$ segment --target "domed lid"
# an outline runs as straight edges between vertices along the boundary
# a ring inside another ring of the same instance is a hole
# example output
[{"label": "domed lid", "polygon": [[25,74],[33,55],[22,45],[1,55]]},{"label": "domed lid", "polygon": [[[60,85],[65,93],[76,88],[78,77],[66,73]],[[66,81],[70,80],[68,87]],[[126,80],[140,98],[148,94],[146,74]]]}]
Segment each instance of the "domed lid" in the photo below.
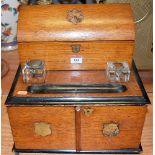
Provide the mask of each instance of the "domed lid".
[{"label": "domed lid", "polygon": [[58,5],[54,4],[52,5],[39,5],[21,6],[20,9],[18,25],[18,42],[43,41],[90,41],[111,40],[135,40],[135,35],[133,17],[131,8],[129,4],[72,4]]}]

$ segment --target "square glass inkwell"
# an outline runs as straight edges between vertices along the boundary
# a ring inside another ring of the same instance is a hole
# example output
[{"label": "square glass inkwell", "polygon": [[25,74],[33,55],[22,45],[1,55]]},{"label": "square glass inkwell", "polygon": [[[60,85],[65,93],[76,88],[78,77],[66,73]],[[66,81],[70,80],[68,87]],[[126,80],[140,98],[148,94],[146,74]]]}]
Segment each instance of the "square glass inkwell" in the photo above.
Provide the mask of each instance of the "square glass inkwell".
[{"label": "square glass inkwell", "polygon": [[107,71],[106,71],[108,79],[112,82],[125,82],[129,81],[130,77],[130,71],[128,63],[126,61],[118,62],[109,61],[108,63],[107,61]]},{"label": "square glass inkwell", "polygon": [[23,81],[26,83],[44,83],[45,81],[46,71],[45,66],[45,62],[41,60],[37,60],[35,59],[33,60],[27,60],[24,67],[23,67],[22,71],[23,77]]}]

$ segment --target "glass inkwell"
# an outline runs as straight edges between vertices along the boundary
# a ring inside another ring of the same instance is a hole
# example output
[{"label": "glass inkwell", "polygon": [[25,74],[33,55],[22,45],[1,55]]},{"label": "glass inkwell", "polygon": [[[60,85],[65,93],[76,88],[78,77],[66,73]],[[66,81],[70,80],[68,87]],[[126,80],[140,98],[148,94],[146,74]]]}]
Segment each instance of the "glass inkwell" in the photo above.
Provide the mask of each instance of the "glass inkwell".
[{"label": "glass inkwell", "polygon": [[129,81],[130,77],[130,70],[127,62],[126,61],[120,62],[115,62],[109,61],[111,62],[107,62],[107,76],[109,80],[109,81],[114,82],[125,82]]},{"label": "glass inkwell", "polygon": [[44,83],[45,81],[46,72],[45,67],[45,62],[41,60],[29,60],[27,61],[26,61],[25,65],[22,70],[23,77],[23,81],[26,83]]}]

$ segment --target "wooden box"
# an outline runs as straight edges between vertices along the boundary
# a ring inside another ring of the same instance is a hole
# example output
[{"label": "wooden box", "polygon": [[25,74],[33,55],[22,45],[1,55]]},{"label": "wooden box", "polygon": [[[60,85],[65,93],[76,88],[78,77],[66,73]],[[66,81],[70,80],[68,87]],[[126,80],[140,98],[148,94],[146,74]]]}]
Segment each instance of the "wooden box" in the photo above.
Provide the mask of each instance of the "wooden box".
[{"label": "wooden box", "polygon": [[[24,6],[20,8],[20,13],[18,25],[18,37],[19,47],[20,65],[6,103],[14,141],[15,145],[13,149],[17,152],[22,152],[37,153],[41,152],[50,153],[139,153],[142,151],[141,144],[141,136],[146,113],[149,100],[137,71],[136,67],[132,61],[135,34],[134,29],[133,17],[129,4],[110,4],[102,5],[98,4],[84,5],[78,5],[58,5],[36,6]],[[116,93],[78,92],[66,93],[68,92],[44,94],[46,93],[34,94],[28,92],[27,88],[30,84],[23,83],[21,72],[21,67],[26,61],[32,59],[40,59],[45,60],[47,71],[45,84],[62,85],[66,85],[70,86],[75,85],[101,85],[110,83],[106,77],[105,69],[108,61],[128,61],[131,71],[130,82],[119,82],[119,84],[126,85],[127,91]],[[76,58],[80,58],[80,62],[75,62]]]}]

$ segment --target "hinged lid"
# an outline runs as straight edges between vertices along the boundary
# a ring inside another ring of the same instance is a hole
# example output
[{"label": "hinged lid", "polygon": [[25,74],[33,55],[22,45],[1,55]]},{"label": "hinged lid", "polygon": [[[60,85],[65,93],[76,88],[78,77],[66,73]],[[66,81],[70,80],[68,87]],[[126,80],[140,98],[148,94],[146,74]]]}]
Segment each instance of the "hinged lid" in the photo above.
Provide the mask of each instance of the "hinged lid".
[{"label": "hinged lid", "polygon": [[72,4],[66,5],[41,5],[21,6],[20,11],[18,25],[18,42],[46,41],[78,41],[111,40],[134,40],[135,38],[133,17],[131,8],[129,4]]}]

